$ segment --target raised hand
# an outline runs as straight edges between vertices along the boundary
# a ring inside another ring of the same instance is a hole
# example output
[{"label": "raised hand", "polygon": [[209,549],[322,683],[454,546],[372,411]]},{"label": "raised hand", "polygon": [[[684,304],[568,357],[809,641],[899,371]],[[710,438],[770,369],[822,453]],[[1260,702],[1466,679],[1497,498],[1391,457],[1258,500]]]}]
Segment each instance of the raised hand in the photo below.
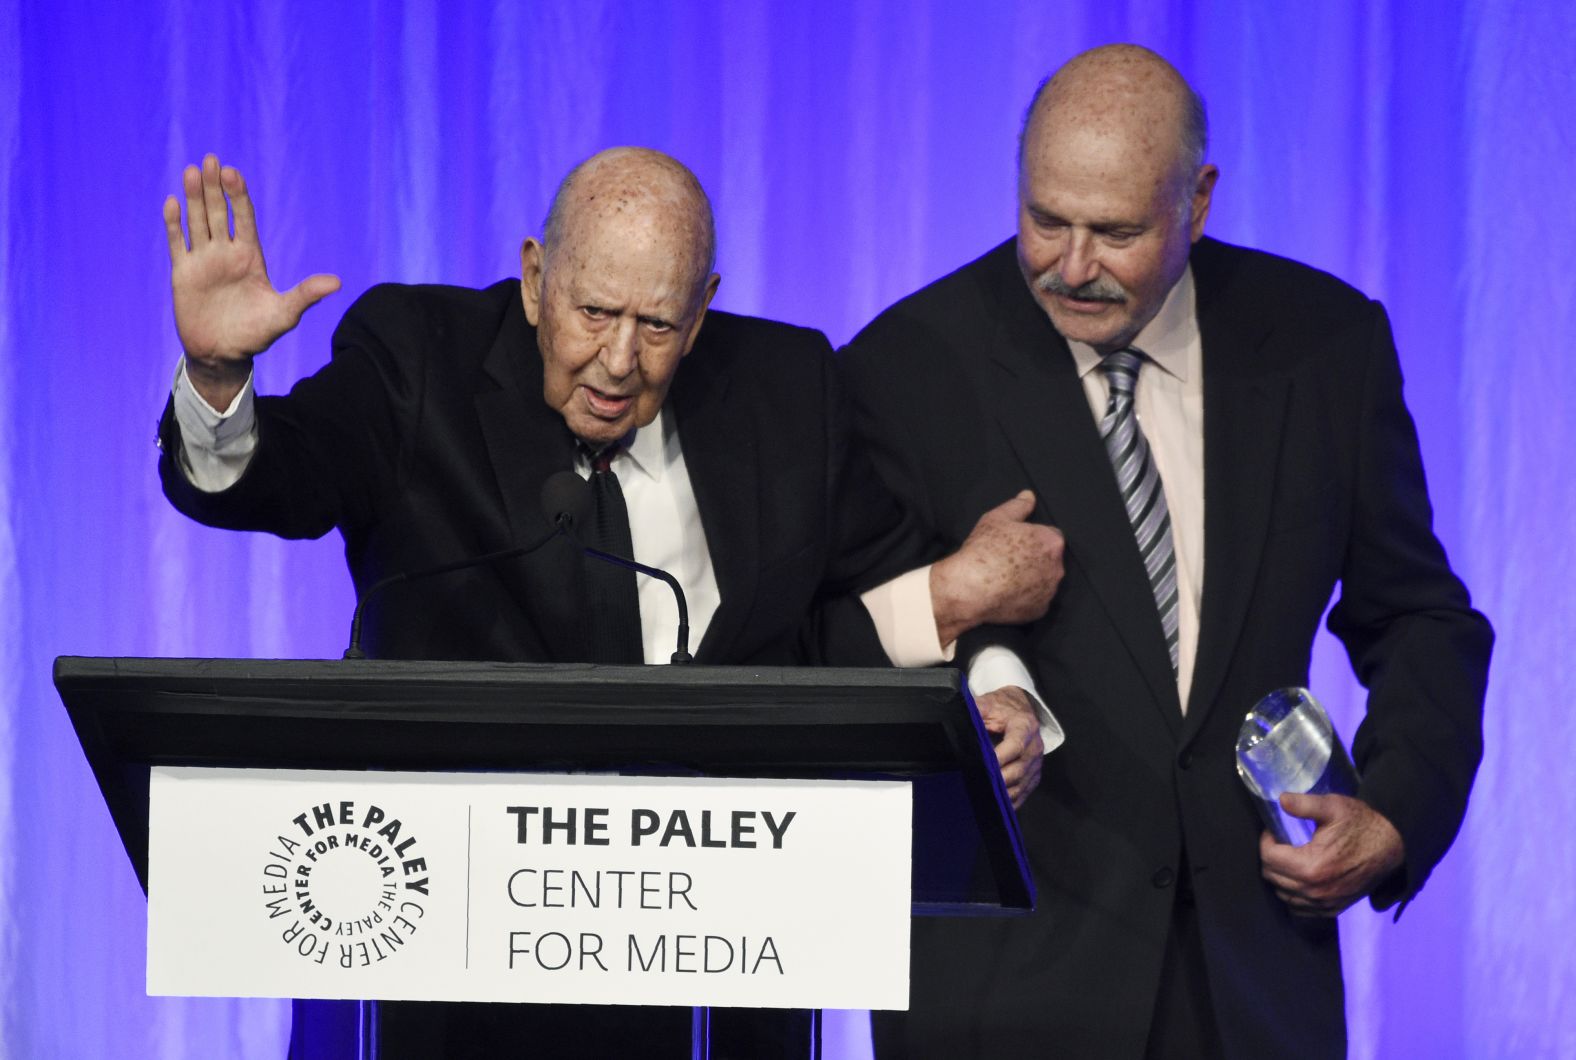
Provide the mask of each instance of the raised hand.
[{"label": "raised hand", "polygon": [[[176,327],[185,352],[189,379],[207,402],[218,410],[229,406],[250,375],[252,358],[297,325],[305,310],[340,287],[338,276],[313,274],[285,292],[276,291],[269,279],[257,232],[254,209],[241,173],[233,167],[221,167],[217,156],[208,153],[199,166],[186,166],[181,179],[186,202],[186,233],[182,231],[180,202],[173,194],[164,201],[163,214],[170,253]],[[230,230],[230,212],[234,219],[234,235]]]},{"label": "raised hand", "polygon": [[1011,625],[1033,621],[1043,616],[1063,574],[1064,535],[1054,527],[1028,522],[1035,503],[1034,493],[1026,490],[982,515],[958,551],[932,565],[930,586],[939,640],[944,646],[972,628],[985,623]]}]

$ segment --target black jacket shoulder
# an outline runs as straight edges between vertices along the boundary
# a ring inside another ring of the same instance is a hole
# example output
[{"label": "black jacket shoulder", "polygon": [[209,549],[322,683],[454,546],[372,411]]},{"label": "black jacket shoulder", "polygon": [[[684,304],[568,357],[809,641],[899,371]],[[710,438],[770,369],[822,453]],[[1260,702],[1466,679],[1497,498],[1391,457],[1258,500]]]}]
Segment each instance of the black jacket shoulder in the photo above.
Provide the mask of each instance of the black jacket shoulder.
[{"label": "black jacket shoulder", "polygon": [[1275,254],[1237,246],[1206,238],[1196,244],[1190,257],[1198,293],[1200,316],[1207,314],[1213,302],[1231,306],[1239,313],[1252,306],[1282,329],[1315,331],[1328,330],[1333,320],[1359,315],[1367,316],[1373,303],[1363,292],[1328,272]]},{"label": "black jacket shoulder", "polygon": [[852,340],[850,346],[859,346],[888,332],[915,329],[942,336],[976,334],[982,316],[994,318],[998,315],[1004,299],[1018,295],[1028,298],[1017,264],[1014,239],[1008,239],[983,255],[898,301],[881,313]]},{"label": "black jacket shoulder", "polygon": [[457,368],[467,361],[480,361],[489,351],[491,338],[497,335],[510,312],[520,305],[520,288],[518,279],[505,279],[483,288],[431,284],[415,285],[380,283],[362,293],[343,316],[333,335],[334,353],[363,346],[390,351],[453,358]]}]

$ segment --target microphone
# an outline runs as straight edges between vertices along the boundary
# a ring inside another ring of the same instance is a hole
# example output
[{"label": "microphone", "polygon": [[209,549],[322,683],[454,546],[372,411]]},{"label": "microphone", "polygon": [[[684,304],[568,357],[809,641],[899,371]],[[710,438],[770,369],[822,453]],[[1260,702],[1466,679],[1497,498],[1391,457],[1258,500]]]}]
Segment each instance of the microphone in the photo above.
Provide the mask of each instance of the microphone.
[{"label": "microphone", "polygon": [[593,502],[588,482],[572,471],[560,471],[549,477],[543,484],[540,495],[542,509],[563,532],[579,543],[575,533],[576,527],[590,524]]},{"label": "microphone", "polygon": [[582,545],[575,530],[578,526],[589,523],[593,504],[588,483],[573,471],[560,471],[550,476],[543,484],[540,495],[542,507],[555,524],[549,532],[526,544],[413,572],[401,572],[384,578],[372,585],[359,599],[352,617],[350,643],[343,655],[344,659],[366,659],[360,645],[363,610],[373,597],[393,585],[414,581],[530,554],[562,535],[581,547],[583,554],[662,580],[674,591],[678,613],[678,629],[675,652],[669,658],[673,664],[690,663],[693,657],[688,651],[688,617],[686,600],[681,586],[669,572]]}]

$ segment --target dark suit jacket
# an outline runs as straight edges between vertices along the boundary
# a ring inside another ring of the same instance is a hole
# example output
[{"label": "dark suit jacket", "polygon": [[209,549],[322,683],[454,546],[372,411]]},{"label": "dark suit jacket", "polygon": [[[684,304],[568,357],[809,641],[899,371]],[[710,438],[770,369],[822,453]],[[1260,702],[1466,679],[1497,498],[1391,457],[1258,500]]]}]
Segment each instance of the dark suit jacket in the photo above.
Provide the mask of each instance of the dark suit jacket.
[{"label": "dark suit jacket", "polygon": [[[573,465],[574,442],[560,416],[542,400],[542,367],[533,331],[524,318],[517,280],[479,289],[383,285],[370,290],[351,307],[334,335],[332,362],[283,396],[258,398],[259,448],[239,483],[210,495],[193,488],[170,459],[180,445],[174,416],[165,411],[160,470],[166,494],[178,509],[206,525],[304,538],[340,529],[358,594],[379,578],[524,543],[551,529],[538,495],[545,478]],[[919,538],[865,460],[852,458],[847,447],[848,417],[836,386],[829,344],[819,332],[713,311],[671,387],[668,409],[676,419],[722,601],[695,653],[699,663],[885,663],[867,616],[850,595],[920,563]],[[370,606],[364,627],[369,654],[387,658],[581,661],[588,651],[583,562],[569,541],[560,540],[527,558],[395,587]]]},{"label": "dark suit jacket", "polygon": [[1059,1056],[1140,1057],[1145,1045],[1185,848],[1217,1021],[1233,1057],[1343,1055],[1342,987],[1334,920],[1295,920],[1259,875],[1259,818],[1234,769],[1234,742],[1245,711],[1268,690],[1306,683],[1315,629],[1337,584],[1341,595],[1329,618],[1370,698],[1353,746],[1364,798],[1398,827],[1406,846],[1406,867],[1374,897],[1380,907],[1414,895],[1456,834],[1481,751],[1481,708],[1491,633],[1450,570],[1437,540],[1387,319],[1381,307],[1332,277],[1281,259],[1205,240],[1192,253],[1204,365],[1205,543],[1200,640],[1188,714],[1182,716],[1155,606],[1099,434],[1066,345],[1025,287],[1011,241],[887,310],[849,345],[843,360],[860,427],[888,481],[917,509],[938,546],[956,544],[981,512],[1027,486],[1037,492],[1037,518],[1064,530],[1067,573],[1047,616],[1023,631],[1031,668],[1068,741],[1046,760],[1042,784],[1019,813],[1039,888],[1039,908],[1030,920],[918,923],[908,1044],[911,1055],[997,1056],[1038,1039]]}]

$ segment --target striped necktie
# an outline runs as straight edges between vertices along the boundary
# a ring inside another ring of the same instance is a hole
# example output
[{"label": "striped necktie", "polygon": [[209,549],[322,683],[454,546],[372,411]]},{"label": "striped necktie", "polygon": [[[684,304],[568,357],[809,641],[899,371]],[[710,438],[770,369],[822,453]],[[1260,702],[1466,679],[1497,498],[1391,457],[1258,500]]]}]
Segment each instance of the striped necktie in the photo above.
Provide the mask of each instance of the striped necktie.
[{"label": "striped necktie", "polygon": [[1135,379],[1145,359],[1141,351],[1129,348],[1105,356],[1100,366],[1108,384],[1109,398],[1099,429],[1115,473],[1117,481],[1153,593],[1174,674],[1177,670],[1179,603],[1176,566],[1168,509],[1158,470],[1145,437],[1139,426],[1134,406]]}]

